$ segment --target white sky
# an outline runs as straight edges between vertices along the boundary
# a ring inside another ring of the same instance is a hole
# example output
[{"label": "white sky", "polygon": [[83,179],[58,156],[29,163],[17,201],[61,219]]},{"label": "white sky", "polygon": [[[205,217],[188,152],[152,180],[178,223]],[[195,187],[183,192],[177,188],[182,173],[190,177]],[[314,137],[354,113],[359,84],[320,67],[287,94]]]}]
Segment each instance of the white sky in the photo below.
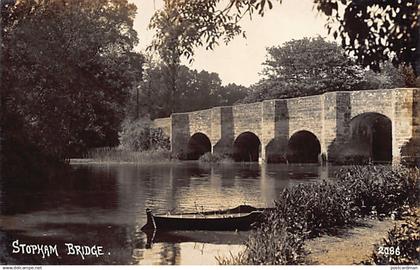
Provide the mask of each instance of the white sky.
[{"label": "white sky", "polygon": [[[272,10],[267,11],[263,18],[254,14],[252,21],[245,17],[241,24],[246,33],[247,39],[238,36],[226,46],[222,43],[212,51],[206,51],[205,48],[197,48],[195,52],[194,62],[190,65],[185,62],[190,68],[212,72],[217,72],[222,80],[223,84],[234,83],[248,86],[259,81],[259,74],[262,69],[262,63],[265,59],[267,47],[279,45],[287,41],[304,37],[313,37],[319,35],[327,38],[327,32],[324,26],[326,21],[325,17],[313,9],[313,0],[284,0],[281,5],[275,0],[273,2],[274,6]],[[139,46],[139,50],[144,50],[150,43],[154,33],[147,28],[149,21],[155,10],[161,8],[163,0],[129,0],[137,5],[137,15],[135,20],[134,27],[138,33],[140,42]]]}]

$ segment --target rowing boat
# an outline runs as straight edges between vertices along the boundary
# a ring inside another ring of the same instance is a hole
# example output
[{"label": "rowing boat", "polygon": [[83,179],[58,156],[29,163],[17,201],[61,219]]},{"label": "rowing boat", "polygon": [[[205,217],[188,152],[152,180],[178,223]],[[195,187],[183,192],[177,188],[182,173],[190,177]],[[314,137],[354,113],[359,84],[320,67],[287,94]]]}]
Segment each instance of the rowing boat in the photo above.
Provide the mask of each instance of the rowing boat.
[{"label": "rowing boat", "polygon": [[200,230],[223,231],[231,231],[240,230],[242,231],[251,229],[253,224],[259,221],[263,218],[263,214],[264,208],[257,208],[246,205],[240,205],[240,206],[230,209],[214,211],[200,212],[173,214],[153,214],[150,209],[146,209],[147,223],[142,228],[143,231],[152,230]]}]

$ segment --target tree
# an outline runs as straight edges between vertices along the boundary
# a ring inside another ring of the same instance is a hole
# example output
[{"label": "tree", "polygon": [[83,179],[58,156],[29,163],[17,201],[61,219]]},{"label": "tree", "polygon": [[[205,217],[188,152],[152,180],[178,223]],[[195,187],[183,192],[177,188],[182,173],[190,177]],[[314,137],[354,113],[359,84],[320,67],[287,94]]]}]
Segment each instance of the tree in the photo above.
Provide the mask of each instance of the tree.
[{"label": "tree", "polygon": [[[213,72],[201,71],[193,70],[182,64],[179,68],[178,77],[176,81],[176,87],[178,90],[177,98],[174,103],[172,109],[168,106],[167,99],[167,91],[166,78],[167,74],[164,69],[164,64],[158,61],[149,61],[146,65],[142,83],[138,89],[133,89],[132,91],[128,109],[129,118],[133,119],[138,118],[136,112],[136,101],[140,100],[140,110],[139,117],[149,117],[152,119],[169,116],[174,109],[177,112],[185,112],[206,109],[217,106],[224,106],[231,105],[245,97],[248,92],[248,88],[234,84],[230,84],[226,86],[222,86],[222,82],[218,74]],[[137,98],[137,90],[139,90],[139,98]]]},{"label": "tree", "polygon": [[104,145],[115,145],[118,141],[118,129],[124,115],[124,106],[129,90],[141,77],[143,59],[141,55],[132,51],[138,40],[132,24],[137,7],[124,0],[23,0],[1,6],[2,23],[2,52],[3,56],[1,86],[2,84],[2,107],[3,155],[8,149],[11,153],[17,144],[29,145],[39,153],[57,159],[63,159],[83,152],[89,147]]},{"label": "tree", "polygon": [[293,40],[285,43],[281,46],[275,46],[267,49],[267,58],[264,63],[265,67],[263,71],[264,78],[252,87],[253,91],[242,101],[247,102],[254,102],[266,99],[277,99],[321,94],[325,92],[336,91],[344,91],[385,88],[400,87],[408,86],[406,80],[404,73],[405,67],[398,69],[389,64],[383,65],[381,73],[375,73],[356,64],[354,60],[346,55],[343,49],[333,42],[328,42],[320,37],[315,38],[305,38],[298,40]]},{"label": "tree", "polygon": [[[315,8],[327,16],[327,28],[335,37],[341,39],[342,45],[346,52],[355,56],[360,64],[367,66],[378,72],[381,63],[391,59],[395,67],[401,64],[410,65],[415,69],[416,63],[420,69],[420,53],[418,5],[418,0],[389,1],[377,0],[314,0]],[[267,9],[273,8],[273,0],[230,0],[228,5],[222,9],[218,9],[223,1],[219,0],[196,0],[192,1],[183,0],[179,1],[171,1],[176,12],[172,13],[168,20],[188,25],[198,25],[178,32],[179,52],[188,57],[193,56],[193,47],[203,45],[211,49],[222,37],[227,43],[235,35],[243,33],[238,23],[246,15],[252,16],[256,12],[262,17]],[[155,38],[163,37],[166,31],[161,31]],[[338,29],[333,29],[334,24],[338,24]]]},{"label": "tree", "polygon": [[[152,18],[149,27],[155,29],[155,36],[149,49],[157,51],[163,63],[162,70],[166,73],[167,97],[169,108],[171,113],[176,112],[177,97],[182,94],[177,87],[177,82],[180,70],[180,64],[182,56],[192,59],[193,51],[193,47],[199,45],[203,45],[202,38],[205,38],[208,43],[207,48],[211,49],[217,43],[217,39],[223,35],[226,40],[233,38],[239,31],[239,26],[231,22],[225,23],[226,18],[229,16],[212,8],[219,0],[194,1],[186,0],[165,0],[163,9],[156,12]],[[212,12],[206,10],[211,8]],[[187,14],[188,18],[182,15]],[[210,24],[212,27],[205,27]]]},{"label": "tree", "polygon": [[223,86],[217,91],[213,94],[216,96],[217,102],[215,106],[230,106],[235,104],[239,102],[245,98],[249,93],[249,88],[241,85],[238,85],[234,83],[230,83],[229,85]]},{"label": "tree", "polygon": [[319,94],[329,91],[340,91],[360,89],[363,87],[365,71],[350,58],[346,56],[343,50],[335,43],[326,41],[320,37],[315,38],[305,38],[298,40],[293,40],[285,43],[281,46],[271,47],[267,49],[267,60],[263,63],[265,67],[263,71],[264,79],[253,87],[257,89],[248,97],[247,101],[254,101],[271,98],[285,98]]},{"label": "tree", "polygon": [[309,94],[318,94],[326,90],[330,91],[349,90],[357,89],[360,85],[363,78],[363,69],[355,64],[353,60],[347,56],[339,46],[332,42],[326,42],[321,36],[313,39],[307,38],[287,42],[282,46],[272,47],[267,49],[268,53],[267,59],[264,63],[265,67],[263,73],[268,80],[275,80],[282,81],[287,85],[290,90],[295,91],[294,96],[300,96],[304,93]]}]

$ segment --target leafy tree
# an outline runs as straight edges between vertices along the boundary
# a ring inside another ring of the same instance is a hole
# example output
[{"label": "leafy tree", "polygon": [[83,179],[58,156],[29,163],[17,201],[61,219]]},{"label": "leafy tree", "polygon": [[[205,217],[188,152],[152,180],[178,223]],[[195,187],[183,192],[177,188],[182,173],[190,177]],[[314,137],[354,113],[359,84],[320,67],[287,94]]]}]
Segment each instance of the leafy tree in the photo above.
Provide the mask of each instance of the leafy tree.
[{"label": "leafy tree", "polygon": [[[166,74],[162,62],[148,62],[139,91],[140,113],[140,117],[148,116],[153,119],[161,117],[166,117],[170,115],[173,109],[176,112],[185,112],[206,109],[217,106],[231,105],[245,97],[248,92],[246,87],[234,84],[223,86],[219,74],[210,72],[193,70],[183,65],[179,67],[178,77],[176,81],[176,88],[179,89],[174,103],[172,109],[167,102]],[[129,107],[130,115],[132,119],[136,118],[136,107],[137,93],[133,90]]]},{"label": "leafy tree", "polygon": [[216,73],[211,73],[203,70],[199,72],[196,70],[192,70],[183,65],[180,71],[180,77],[177,83],[179,89],[183,89],[178,98],[179,99],[176,105],[176,112],[183,112],[199,110],[210,108],[216,106],[218,103],[216,92],[219,92],[222,87],[220,76]]},{"label": "leafy tree", "polygon": [[364,76],[365,80],[365,89],[386,89],[402,87],[414,87],[416,84],[415,79],[415,75],[413,70],[410,66],[406,66],[402,65],[397,68],[393,66],[390,62],[386,62],[381,65],[381,70],[378,74],[370,70],[366,71]]},{"label": "leafy tree", "polygon": [[[285,82],[291,90],[300,91],[312,94],[317,94],[325,90],[333,91],[357,89],[363,78],[363,69],[356,65],[352,59],[348,57],[338,45],[332,42],[326,42],[321,36],[313,39],[307,38],[286,42],[283,46],[272,47],[267,49],[268,53],[267,59],[264,63],[265,67],[262,73],[270,80],[277,80]],[[294,96],[299,96],[302,94],[298,92]]]},{"label": "leafy tree", "polygon": [[[314,0],[315,8],[327,16],[327,28],[335,37],[341,39],[343,48],[349,53],[353,54],[363,66],[370,66],[375,72],[379,70],[381,62],[391,59],[394,65],[405,64],[415,68],[416,62],[419,62],[420,55],[418,51],[420,47],[419,36],[418,0],[400,0],[396,1],[370,0],[363,1],[357,0]],[[169,15],[167,20],[184,25],[195,25],[183,28],[177,33],[178,51],[180,55],[193,56],[193,47],[204,45],[208,48],[213,48],[222,37],[227,43],[234,36],[243,32],[238,23],[246,15],[252,16],[256,12],[262,16],[269,9],[273,8],[273,2],[282,2],[282,0],[230,0],[228,5],[222,9],[218,8],[222,5],[222,0],[198,0],[190,1],[186,0],[176,1],[166,0],[172,3],[172,9],[177,10]],[[157,40],[169,33],[162,28],[156,36]],[[335,24],[339,24],[337,29],[333,29]],[[420,70],[420,64],[417,64]]]},{"label": "leafy tree", "polygon": [[315,38],[305,38],[298,40],[294,40],[287,42],[281,46],[271,47],[267,49],[267,60],[263,63],[265,67],[263,71],[264,79],[254,86],[255,90],[249,95],[245,101],[252,102],[272,98],[284,98],[320,94],[326,91],[340,91],[360,89],[363,87],[365,71],[360,66],[356,65],[352,59],[345,55],[344,51],[335,43],[326,41],[320,37]]},{"label": "leafy tree", "polygon": [[264,63],[265,67],[263,71],[264,78],[256,84],[252,86],[253,90],[242,102],[254,102],[266,99],[285,98],[321,94],[325,92],[388,88],[412,86],[413,82],[408,82],[414,80],[408,75],[410,69],[403,66],[399,69],[392,66],[389,62],[383,65],[381,73],[375,73],[356,64],[354,60],[346,55],[343,49],[333,42],[328,42],[320,37],[315,38],[305,38],[298,40],[294,40],[287,42],[281,46],[275,46],[267,49],[267,59]]},{"label": "leafy tree", "polygon": [[230,83],[229,85],[223,86],[217,91],[215,93],[216,98],[217,102],[214,106],[230,106],[235,104],[239,102],[245,98],[249,93],[249,88],[241,85],[238,85],[234,83]]},{"label": "leafy tree", "polygon": [[118,140],[118,129],[124,115],[124,106],[129,90],[141,76],[143,57],[132,51],[138,40],[132,24],[137,7],[124,0],[22,0],[12,4],[1,5],[2,41],[1,49],[3,55],[1,84],[2,88],[2,109],[3,153],[7,157],[2,161],[7,162],[17,145],[31,145],[31,155],[38,153],[57,159],[63,159],[82,152],[89,147],[117,144]]}]

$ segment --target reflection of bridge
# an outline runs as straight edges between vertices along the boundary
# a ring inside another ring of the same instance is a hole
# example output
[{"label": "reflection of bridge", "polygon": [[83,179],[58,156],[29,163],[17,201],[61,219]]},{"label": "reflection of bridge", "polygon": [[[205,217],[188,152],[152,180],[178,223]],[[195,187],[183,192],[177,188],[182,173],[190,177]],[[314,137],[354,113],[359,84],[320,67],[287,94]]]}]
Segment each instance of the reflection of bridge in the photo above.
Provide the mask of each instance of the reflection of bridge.
[{"label": "reflection of bridge", "polygon": [[161,127],[170,136],[172,152],[188,159],[196,159],[205,152],[211,152],[231,155],[236,161],[252,161],[281,162],[287,160],[291,162],[316,162],[323,156],[329,161],[335,161],[347,158],[367,158],[379,161],[392,160],[397,163],[402,159],[419,160],[420,152],[420,89],[391,89],[389,90],[377,90],[346,92],[332,92],[321,95],[287,99],[269,100],[263,102],[225,107],[217,107],[205,110],[186,113],[173,113],[170,118],[155,119],[154,123],[156,127]]}]

